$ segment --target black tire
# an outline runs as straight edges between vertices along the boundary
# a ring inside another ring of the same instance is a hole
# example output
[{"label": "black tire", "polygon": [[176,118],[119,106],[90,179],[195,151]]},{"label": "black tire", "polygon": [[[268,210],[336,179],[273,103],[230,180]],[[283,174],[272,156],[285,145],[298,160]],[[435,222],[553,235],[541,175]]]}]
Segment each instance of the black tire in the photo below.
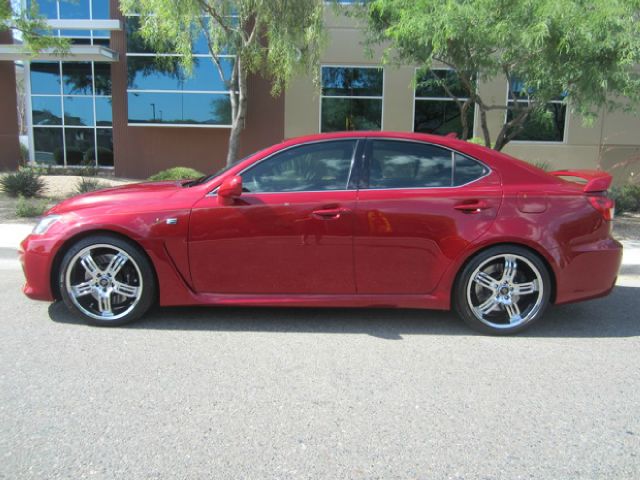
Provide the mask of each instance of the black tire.
[{"label": "black tire", "polygon": [[546,265],[536,254],[525,248],[514,245],[499,245],[480,252],[469,260],[460,272],[454,285],[453,306],[458,315],[472,328],[482,333],[494,335],[510,335],[521,331],[529,327],[543,316],[550,300],[552,284],[550,274]]},{"label": "black tire", "polygon": [[157,288],[153,267],[143,251],[135,244],[119,236],[104,234],[98,234],[83,238],[69,248],[62,259],[58,275],[58,285],[62,299],[70,311],[90,325],[99,326],[120,326],[131,322],[143,316],[155,301]]}]

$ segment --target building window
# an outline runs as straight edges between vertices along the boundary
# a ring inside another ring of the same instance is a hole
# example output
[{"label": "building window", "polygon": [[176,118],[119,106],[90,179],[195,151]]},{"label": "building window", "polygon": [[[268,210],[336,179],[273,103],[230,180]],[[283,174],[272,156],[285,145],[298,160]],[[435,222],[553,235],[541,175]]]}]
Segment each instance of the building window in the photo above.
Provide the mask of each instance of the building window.
[{"label": "building window", "polygon": [[[455,133],[462,139],[463,133],[460,109],[457,102],[448,94],[447,89],[461,101],[467,101],[469,96],[461,86],[454,71],[450,69],[433,69],[418,77],[416,83],[414,106],[414,132],[443,135]],[[475,108],[472,103],[467,112],[467,118],[468,132],[465,139],[470,138],[473,134]]]},{"label": "building window", "polygon": [[[37,3],[39,14],[48,19],[79,19],[83,20],[102,19],[109,19],[109,0],[38,0],[35,2],[32,0],[27,0],[27,8],[30,9],[32,4]],[[51,33],[55,36],[64,37],[73,39],[72,43],[79,44],[102,44],[102,41],[108,41],[110,37],[110,32],[101,30],[82,30],[54,29]]]},{"label": "building window", "polygon": [[383,69],[376,67],[344,67],[322,66],[321,128],[321,132],[327,132],[357,130],[382,130],[383,78]]},{"label": "building window", "polygon": [[[231,126],[231,107],[229,90],[207,50],[206,41],[200,38],[195,41],[193,70],[190,74],[184,70],[180,62],[180,56],[171,50],[160,52],[153,51],[144,43],[138,33],[139,23],[138,16],[127,17],[127,58],[128,80],[127,96],[128,100],[128,124],[134,125],[194,126],[225,127]],[[220,55],[224,77],[229,78],[233,63],[233,55]]]},{"label": "building window", "polygon": [[[561,94],[542,108],[537,108],[531,111],[523,126],[523,129],[512,139],[516,141],[537,142],[563,142],[566,122],[566,105],[563,98],[567,95]],[[530,101],[529,97],[533,92],[524,88],[524,84],[518,80],[511,80],[508,91],[508,103],[509,107],[518,106],[526,107]],[[516,113],[513,108],[508,108],[506,116],[506,122],[511,121]]]},{"label": "building window", "polygon": [[34,147],[34,159],[36,163],[62,166],[86,166],[113,167],[113,159],[111,88],[111,78],[110,65],[92,62],[30,62],[31,103],[31,117]]}]

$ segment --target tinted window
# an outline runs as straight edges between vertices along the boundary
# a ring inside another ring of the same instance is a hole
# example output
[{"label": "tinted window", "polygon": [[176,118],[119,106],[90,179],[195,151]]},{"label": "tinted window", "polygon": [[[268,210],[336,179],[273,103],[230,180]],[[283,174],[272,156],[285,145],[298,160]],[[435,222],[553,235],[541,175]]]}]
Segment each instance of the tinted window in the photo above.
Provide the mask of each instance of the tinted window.
[{"label": "tinted window", "polygon": [[458,186],[466,184],[478,179],[485,175],[489,172],[488,168],[482,164],[461,154],[455,153],[455,160],[454,185]]},{"label": "tinted window", "polygon": [[369,188],[412,188],[435,187],[448,187],[452,185],[452,155],[451,151],[431,145],[400,141],[374,140],[371,144],[369,159]]},{"label": "tinted window", "polygon": [[244,190],[251,192],[275,192],[308,191],[341,190],[346,189],[354,149],[356,144],[356,140],[346,140],[313,144],[296,147],[275,155],[259,164],[242,174]]}]

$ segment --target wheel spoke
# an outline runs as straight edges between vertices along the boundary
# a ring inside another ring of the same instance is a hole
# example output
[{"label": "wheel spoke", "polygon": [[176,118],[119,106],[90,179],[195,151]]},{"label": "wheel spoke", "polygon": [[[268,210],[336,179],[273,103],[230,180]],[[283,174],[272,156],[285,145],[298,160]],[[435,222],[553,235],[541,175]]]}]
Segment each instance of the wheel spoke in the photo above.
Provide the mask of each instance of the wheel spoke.
[{"label": "wheel spoke", "polygon": [[98,298],[98,308],[102,316],[112,316],[113,314],[111,308],[111,297],[110,293],[105,292],[101,292]]},{"label": "wheel spoke", "polygon": [[497,290],[499,284],[497,280],[496,280],[488,274],[484,272],[478,272],[473,281],[479,285],[493,291]]},{"label": "wheel spoke", "polygon": [[523,283],[513,284],[514,289],[512,293],[515,295],[524,295],[531,294],[538,291],[538,284],[537,280],[532,280],[534,281]]},{"label": "wheel spoke", "polygon": [[481,316],[483,316],[491,312],[496,308],[497,304],[497,303],[496,299],[492,296],[480,305],[474,308]]},{"label": "wheel spoke", "polygon": [[109,274],[114,278],[120,270],[129,259],[126,255],[122,253],[118,253],[117,255],[113,256],[109,264],[105,270],[105,273]]},{"label": "wheel spoke", "polygon": [[83,257],[82,255],[80,262],[84,269],[91,277],[95,277],[101,270],[95,262],[92,257],[90,252],[87,252]]},{"label": "wheel spoke", "polygon": [[514,256],[510,255],[505,256],[504,268],[502,277],[502,281],[512,282],[517,272],[517,262]]},{"label": "wheel spoke", "polygon": [[519,307],[518,307],[517,303],[513,302],[509,304],[505,304],[505,308],[508,316],[509,316],[509,322],[512,324],[520,322],[522,319]]},{"label": "wheel spoke", "polygon": [[75,298],[87,295],[91,293],[93,288],[93,285],[91,281],[87,281],[71,287],[71,292]]},{"label": "wheel spoke", "polygon": [[139,287],[133,286],[122,282],[114,281],[113,284],[113,291],[118,294],[131,298],[136,298],[138,295]]}]

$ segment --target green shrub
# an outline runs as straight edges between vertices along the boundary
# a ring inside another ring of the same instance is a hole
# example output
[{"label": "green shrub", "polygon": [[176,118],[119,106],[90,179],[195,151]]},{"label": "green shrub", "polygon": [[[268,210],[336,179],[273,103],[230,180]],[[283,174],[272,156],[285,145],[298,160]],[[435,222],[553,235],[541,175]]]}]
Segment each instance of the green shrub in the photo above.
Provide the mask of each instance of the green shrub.
[{"label": "green shrub", "polygon": [[545,161],[537,161],[533,163],[533,165],[545,171],[549,171],[551,167],[550,163]]},{"label": "green shrub", "polygon": [[3,191],[12,197],[16,197],[20,196],[27,197],[34,197],[43,192],[45,186],[43,181],[37,173],[31,169],[27,168],[22,168],[16,172],[7,174],[0,179],[0,185]]},{"label": "green shrub", "polygon": [[615,201],[615,205],[616,213],[633,212],[640,212],[640,184],[629,184],[619,187],[615,187],[610,191],[610,195]]},{"label": "green shrub", "polygon": [[81,178],[77,183],[75,187],[75,194],[81,194],[90,192],[102,189],[107,187],[107,185],[99,180],[94,178]]},{"label": "green shrub", "polygon": [[200,177],[204,175],[204,174],[194,169],[186,167],[174,167],[159,172],[149,177],[149,181],[165,181],[172,180],[195,179]]},{"label": "green shrub", "polygon": [[20,195],[16,204],[16,213],[15,211],[17,217],[34,217],[41,216],[47,208],[47,202],[43,200],[39,200],[27,199]]},{"label": "green shrub", "polygon": [[20,148],[21,164],[24,165],[28,162],[29,158],[29,151],[28,147],[21,143],[20,144]]}]

